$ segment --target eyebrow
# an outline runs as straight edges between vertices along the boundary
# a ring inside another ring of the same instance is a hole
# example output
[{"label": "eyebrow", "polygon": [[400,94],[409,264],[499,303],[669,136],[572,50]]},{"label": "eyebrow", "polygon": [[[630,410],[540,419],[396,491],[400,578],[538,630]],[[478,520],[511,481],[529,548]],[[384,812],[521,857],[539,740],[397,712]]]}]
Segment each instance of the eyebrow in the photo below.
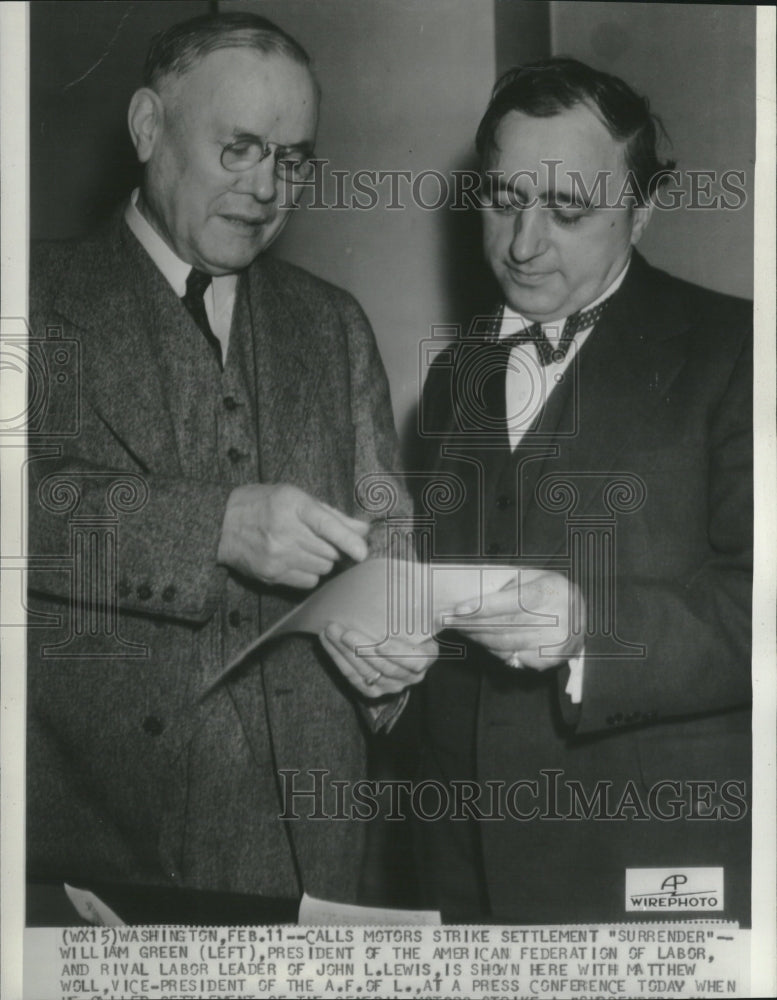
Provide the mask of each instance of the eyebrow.
[{"label": "eyebrow", "polygon": [[[241,141],[248,141],[263,145],[265,141],[263,137],[248,130],[236,127],[233,127],[230,142]],[[292,149],[299,150],[305,153],[311,153],[313,150],[313,143],[306,141],[286,144],[276,144],[283,149]]]},{"label": "eyebrow", "polygon": [[[591,209],[591,202],[576,197],[572,197],[564,192],[559,192],[551,189],[534,194],[527,200],[533,203],[540,203],[555,206],[575,208],[586,210]],[[496,187],[498,192],[522,197],[521,191],[514,184],[508,186],[502,178],[498,178]]]}]

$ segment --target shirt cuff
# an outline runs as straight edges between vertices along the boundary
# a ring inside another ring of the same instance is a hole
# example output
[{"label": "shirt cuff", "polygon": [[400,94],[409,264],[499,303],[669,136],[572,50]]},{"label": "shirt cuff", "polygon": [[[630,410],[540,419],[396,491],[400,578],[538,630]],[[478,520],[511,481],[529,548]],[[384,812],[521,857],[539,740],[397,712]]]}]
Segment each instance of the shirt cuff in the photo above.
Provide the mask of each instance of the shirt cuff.
[{"label": "shirt cuff", "polygon": [[580,704],[582,701],[582,695],[584,668],[584,652],[578,656],[572,657],[568,660],[569,672],[569,677],[565,688],[565,692],[569,697],[573,704]]}]

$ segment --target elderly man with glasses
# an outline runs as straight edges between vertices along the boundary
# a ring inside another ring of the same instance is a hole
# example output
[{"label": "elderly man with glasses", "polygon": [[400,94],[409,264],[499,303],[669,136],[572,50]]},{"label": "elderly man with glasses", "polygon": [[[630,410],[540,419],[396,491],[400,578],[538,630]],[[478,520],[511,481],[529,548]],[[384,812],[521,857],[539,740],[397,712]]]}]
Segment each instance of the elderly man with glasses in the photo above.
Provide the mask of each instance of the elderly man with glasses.
[{"label": "elderly man with glasses", "polygon": [[144,171],[142,185],[101,232],[78,244],[37,247],[31,267],[31,325],[34,338],[53,330],[78,347],[78,433],[57,439],[58,406],[73,407],[72,394],[51,392],[47,417],[53,445],[31,464],[31,553],[52,556],[70,552],[72,521],[55,502],[67,483],[79,491],[78,524],[114,517],[117,539],[100,575],[86,557],[73,575],[45,568],[30,581],[33,606],[29,656],[28,871],[33,878],[180,886],[295,900],[302,893],[353,900],[360,871],[364,825],[304,817],[284,823],[278,772],[318,769],[327,796],[331,779],[347,784],[365,775],[363,724],[386,726],[398,709],[390,696],[420,677],[431,658],[398,659],[387,678],[359,660],[348,676],[313,638],[287,638],[202,699],[231,658],[335,569],[380,550],[383,527],[356,516],[354,487],[362,475],[395,468],[397,451],[387,383],[369,323],[352,297],[297,268],[263,255],[289,218],[311,169],[320,97],[303,48],[275,25],[250,13],[197,17],[157,36],[147,58],[144,83],[129,103],[129,129]]}]

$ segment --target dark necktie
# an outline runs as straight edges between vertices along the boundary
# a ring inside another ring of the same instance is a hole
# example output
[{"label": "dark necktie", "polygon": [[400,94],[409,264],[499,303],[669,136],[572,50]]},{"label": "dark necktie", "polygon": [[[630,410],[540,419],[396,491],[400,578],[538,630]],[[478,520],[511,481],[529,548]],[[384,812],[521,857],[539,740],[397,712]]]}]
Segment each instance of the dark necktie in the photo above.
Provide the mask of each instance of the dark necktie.
[{"label": "dark necktie", "polygon": [[222,350],[220,342],[211,329],[207,314],[203,297],[212,280],[212,276],[192,267],[186,281],[186,291],[181,300],[199,328],[203,333],[221,368],[223,370]]},{"label": "dark necktie", "polygon": [[540,364],[544,367],[553,362],[557,363],[564,360],[575,336],[579,331],[594,326],[601,316],[609,302],[609,298],[592,308],[572,314],[566,319],[561,337],[557,343],[552,343],[543,331],[541,323],[536,322],[527,328],[501,340],[500,345],[511,347],[520,343],[533,342],[536,346]]}]

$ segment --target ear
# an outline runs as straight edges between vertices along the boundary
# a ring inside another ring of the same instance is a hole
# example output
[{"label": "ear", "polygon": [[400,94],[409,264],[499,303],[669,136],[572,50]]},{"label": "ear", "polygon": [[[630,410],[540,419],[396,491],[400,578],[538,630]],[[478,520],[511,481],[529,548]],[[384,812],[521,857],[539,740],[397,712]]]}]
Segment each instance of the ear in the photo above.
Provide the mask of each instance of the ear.
[{"label": "ear", "polygon": [[653,202],[649,200],[647,204],[639,206],[633,209],[632,219],[631,244],[635,246],[641,238],[652,216],[654,210],[654,206]]},{"label": "ear", "polygon": [[149,160],[162,127],[163,117],[163,108],[159,96],[152,90],[148,88],[141,88],[132,95],[128,111],[128,123],[130,134],[140,162],[145,163]]}]

